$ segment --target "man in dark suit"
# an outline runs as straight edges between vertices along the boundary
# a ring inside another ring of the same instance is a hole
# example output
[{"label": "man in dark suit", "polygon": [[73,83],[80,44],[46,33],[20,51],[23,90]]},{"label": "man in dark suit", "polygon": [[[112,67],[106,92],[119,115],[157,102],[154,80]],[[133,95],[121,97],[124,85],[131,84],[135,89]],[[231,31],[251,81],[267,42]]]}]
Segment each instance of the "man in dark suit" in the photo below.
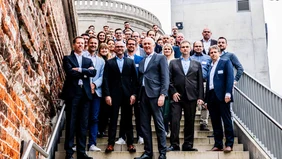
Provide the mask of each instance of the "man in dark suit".
[{"label": "man in dark suit", "polygon": [[63,92],[66,103],[66,138],[64,147],[66,151],[66,159],[73,159],[72,155],[74,152],[72,148],[74,143],[74,136],[76,133],[77,155],[78,159],[92,159],[92,157],[88,157],[85,152],[86,142],[86,137],[88,124],[89,108],[90,107],[89,103],[92,98],[90,83],[90,77],[94,77],[96,75],[96,71],[91,60],[87,58],[82,56],[84,45],[84,41],[83,37],[76,37],[73,41],[73,47],[74,49],[69,56],[65,56],[63,60],[63,66],[66,73],[66,79],[64,85]]},{"label": "man in dark suit", "polygon": [[177,59],[171,61],[169,66],[170,76],[170,91],[172,95],[173,102],[171,106],[171,117],[172,115],[171,128],[172,130],[170,138],[171,146],[166,150],[171,151],[180,151],[179,142],[179,136],[180,122],[182,115],[182,107],[184,111],[185,124],[184,127],[184,142],[182,146],[182,151],[196,151],[198,150],[193,148],[194,130],[194,124],[197,104],[203,104],[204,93],[203,82],[202,68],[200,63],[196,61],[190,59],[190,55],[191,47],[189,41],[182,41],[180,45],[180,50],[182,54],[181,58]]},{"label": "man in dark suit", "polygon": [[231,152],[233,147],[234,139],[234,135],[230,109],[230,104],[233,100],[232,91],[234,79],[233,70],[232,64],[231,64],[230,60],[224,60],[220,59],[220,50],[218,46],[214,45],[209,48],[209,53],[212,60],[211,68],[210,68],[207,79],[206,92],[207,107],[208,107],[210,114],[214,133],[214,137],[215,143],[211,151],[222,151],[223,147],[223,130],[221,120],[223,121],[224,125],[224,129],[226,141],[225,144],[224,152]]},{"label": "man in dark suit", "polygon": [[[136,40],[137,39],[131,38],[130,37],[127,41],[126,45],[127,49],[125,52],[125,57],[129,58],[133,60],[134,60],[135,65],[136,67],[136,71],[138,71],[140,61],[141,62],[143,58],[143,57],[136,55],[137,48],[138,44]],[[138,142],[140,144],[144,144],[143,136],[141,131],[140,122],[140,107],[138,103],[136,102],[134,105],[134,112],[136,127]],[[123,130],[121,128],[120,130],[119,139],[116,143],[118,144],[125,143],[124,138],[125,140],[125,134]],[[121,124],[122,126],[122,123]]]},{"label": "man in dark suit", "polygon": [[209,28],[204,28],[202,33],[203,39],[201,40],[203,43],[204,48],[203,52],[204,54],[208,54],[208,51],[210,50],[208,50],[210,46],[215,45],[217,45],[217,40],[211,39],[212,32],[211,31]]},{"label": "man in dark suit", "polygon": [[133,60],[128,58],[124,58],[124,54],[125,44],[121,41],[117,41],[115,44],[115,49],[116,57],[109,60],[106,63],[104,71],[104,79],[103,83],[104,89],[104,94],[106,102],[109,106],[112,106],[112,109],[110,113],[110,123],[108,131],[109,135],[108,141],[108,145],[105,151],[107,153],[114,151],[114,147],[116,134],[117,124],[119,112],[119,108],[121,107],[121,123],[123,123],[122,127],[127,137],[127,144],[129,152],[137,152],[133,144],[133,137],[132,114],[132,107],[135,102],[136,98],[136,94],[137,76],[135,65]]},{"label": "man in dark suit", "polygon": [[139,84],[141,88],[140,91],[140,105],[141,129],[143,134],[144,142],[144,148],[145,152],[139,157],[134,158],[137,159],[152,159],[153,153],[152,137],[151,124],[151,116],[153,116],[156,131],[158,140],[158,147],[160,155],[158,159],[166,159],[166,139],[164,123],[162,113],[162,106],[164,105],[165,97],[167,96],[169,84],[169,74],[167,61],[165,56],[158,54],[154,52],[155,43],[153,39],[148,37],[143,40],[143,47],[147,55],[147,57],[140,62],[139,69]]}]

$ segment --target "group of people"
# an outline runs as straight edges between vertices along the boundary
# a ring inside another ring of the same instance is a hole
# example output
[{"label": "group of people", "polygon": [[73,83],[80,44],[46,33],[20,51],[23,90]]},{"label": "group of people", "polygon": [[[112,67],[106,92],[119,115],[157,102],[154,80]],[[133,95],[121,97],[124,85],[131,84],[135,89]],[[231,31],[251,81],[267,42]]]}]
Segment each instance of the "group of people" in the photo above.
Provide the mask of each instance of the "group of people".
[{"label": "group of people", "polygon": [[[97,137],[108,137],[108,144],[105,150],[106,154],[114,151],[114,144],[126,144],[130,153],[135,152],[132,118],[134,113],[135,119],[138,144],[144,144],[144,154],[134,159],[151,159],[153,155],[152,133],[151,126],[151,117],[153,117],[158,144],[159,159],[166,159],[166,151],[180,151],[179,133],[182,109],[184,113],[184,140],[181,151],[198,151],[193,147],[195,114],[197,107],[201,109],[201,119],[200,130],[208,131],[208,117],[211,116],[215,144],[211,151],[218,151],[231,152],[233,147],[234,139],[232,120],[232,108],[230,104],[233,100],[232,87],[237,83],[243,72],[243,68],[235,54],[226,51],[227,39],[221,36],[218,40],[211,39],[211,30],[207,28],[203,29],[203,39],[192,44],[186,40],[183,34],[178,31],[177,27],[172,27],[172,35],[160,35],[157,25],[153,25],[152,30],[140,34],[131,28],[129,22],[124,22],[124,29],[118,28],[114,30],[107,25],[96,35],[94,25],[89,26],[87,31],[73,40],[73,51],[62,60],[66,76],[62,93],[66,103],[66,137],[65,141],[66,159],[73,159],[73,154],[76,150],[78,159],[93,159],[85,153],[86,147],[90,151],[101,151],[96,142]],[[119,138],[116,142],[117,129],[119,114],[120,116]],[[222,120],[223,122],[226,141],[223,147],[223,135]],[[166,137],[170,137],[170,147],[166,146]],[[238,70],[234,79],[233,66]],[[86,146],[87,132],[89,132],[89,140]],[[108,124],[108,135],[104,132]],[[76,146],[74,150],[74,137],[76,137]]]}]

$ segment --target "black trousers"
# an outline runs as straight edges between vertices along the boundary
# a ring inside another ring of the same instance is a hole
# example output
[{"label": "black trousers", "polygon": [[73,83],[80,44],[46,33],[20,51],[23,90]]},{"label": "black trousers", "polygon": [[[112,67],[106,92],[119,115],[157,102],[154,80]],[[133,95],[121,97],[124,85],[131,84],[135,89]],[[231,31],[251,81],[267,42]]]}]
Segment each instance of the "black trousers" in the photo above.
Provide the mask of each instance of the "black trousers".
[{"label": "black trousers", "polygon": [[209,93],[209,97],[208,108],[210,113],[212,124],[213,129],[214,133],[214,138],[215,142],[214,147],[223,148],[223,133],[222,122],[220,121],[223,121],[224,125],[225,135],[226,139],[225,146],[228,146],[233,147],[234,141],[234,134],[232,122],[231,117],[230,106],[230,102],[228,103],[223,102],[225,101],[220,101],[217,97],[214,91],[215,90],[210,90]]},{"label": "black trousers", "polygon": [[110,116],[111,107],[110,106],[106,104],[105,99],[105,97],[102,97],[100,104],[99,120],[98,126],[98,130],[100,133],[105,132],[108,125],[109,120]]},{"label": "black trousers", "polygon": [[[134,110],[135,122],[137,134],[137,138],[139,137],[143,137],[140,124],[140,103],[139,103],[136,101],[134,105]],[[126,136],[124,131],[121,127],[119,135],[119,138],[124,138],[122,139],[126,140]],[[123,126],[124,125],[121,121],[120,124],[122,128]]]},{"label": "black trousers", "polygon": [[112,97],[112,108],[110,112],[110,123],[108,131],[109,135],[108,142],[109,145],[114,145],[115,143],[116,134],[119,111],[120,106],[121,108],[121,119],[120,123],[122,123],[120,129],[121,130],[123,130],[127,138],[127,144],[128,146],[133,144],[133,134],[132,115],[132,110],[133,106],[131,105],[130,104],[130,97],[126,97],[122,92],[119,97]]},{"label": "black trousers", "polygon": [[197,101],[196,100],[190,101],[186,100],[182,100],[178,102],[173,102],[171,105],[171,117],[172,115],[171,124],[171,132],[170,141],[172,146],[179,146],[179,136],[180,126],[180,122],[182,115],[182,108],[184,111],[184,142],[182,146],[182,148],[186,149],[193,148],[194,134],[194,126],[196,109],[197,105]]},{"label": "black trousers", "polygon": [[71,155],[75,152],[72,149],[72,148],[74,144],[74,137],[76,134],[76,138],[77,150],[78,156],[85,153],[86,142],[86,138],[88,127],[88,120],[90,104],[90,100],[88,99],[86,94],[83,88],[82,88],[78,90],[77,89],[76,96],[71,99],[66,99],[66,125],[65,142],[64,147],[66,151],[66,154]]},{"label": "black trousers", "polygon": [[141,130],[143,134],[144,142],[144,146],[145,154],[152,156],[153,154],[152,138],[151,121],[151,116],[153,116],[155,128],[156,130],[158,145],[158,149],[160,154],[166,154],[166,139],[164,123],[163,116],[163,111],[162,107],[159,107],[157,103],[158,103],[158,98],[149,98],[146,93],[144,88],[143,87],[141,91],[140,112]]}]

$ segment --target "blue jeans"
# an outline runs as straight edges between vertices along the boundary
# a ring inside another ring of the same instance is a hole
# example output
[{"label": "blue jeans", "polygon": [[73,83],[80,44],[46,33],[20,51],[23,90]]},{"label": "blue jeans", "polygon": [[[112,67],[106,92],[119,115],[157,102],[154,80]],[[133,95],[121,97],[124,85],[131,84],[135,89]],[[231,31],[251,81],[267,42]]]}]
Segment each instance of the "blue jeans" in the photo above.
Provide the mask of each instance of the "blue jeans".
[{"label": "blue jeans", "polygon": [[100,103],[101,97],[98,97],[96,93],[93,95],[93,99],[90,103],[90,107],[89,120],[89,146],[93,145],[92,144],[96,145],[96,142],[98,130],[98,119],[100,107]]}]

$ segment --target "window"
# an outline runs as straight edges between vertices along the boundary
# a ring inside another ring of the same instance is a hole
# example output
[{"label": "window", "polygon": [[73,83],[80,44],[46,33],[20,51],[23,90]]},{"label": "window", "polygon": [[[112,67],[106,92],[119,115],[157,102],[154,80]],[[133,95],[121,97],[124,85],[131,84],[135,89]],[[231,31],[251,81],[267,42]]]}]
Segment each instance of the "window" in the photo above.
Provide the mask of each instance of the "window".
[{"label": "window", "polygon": [[250,10],[249,1],[250,0],[237,0],[238,10],[239,11],[249,11]]}]

